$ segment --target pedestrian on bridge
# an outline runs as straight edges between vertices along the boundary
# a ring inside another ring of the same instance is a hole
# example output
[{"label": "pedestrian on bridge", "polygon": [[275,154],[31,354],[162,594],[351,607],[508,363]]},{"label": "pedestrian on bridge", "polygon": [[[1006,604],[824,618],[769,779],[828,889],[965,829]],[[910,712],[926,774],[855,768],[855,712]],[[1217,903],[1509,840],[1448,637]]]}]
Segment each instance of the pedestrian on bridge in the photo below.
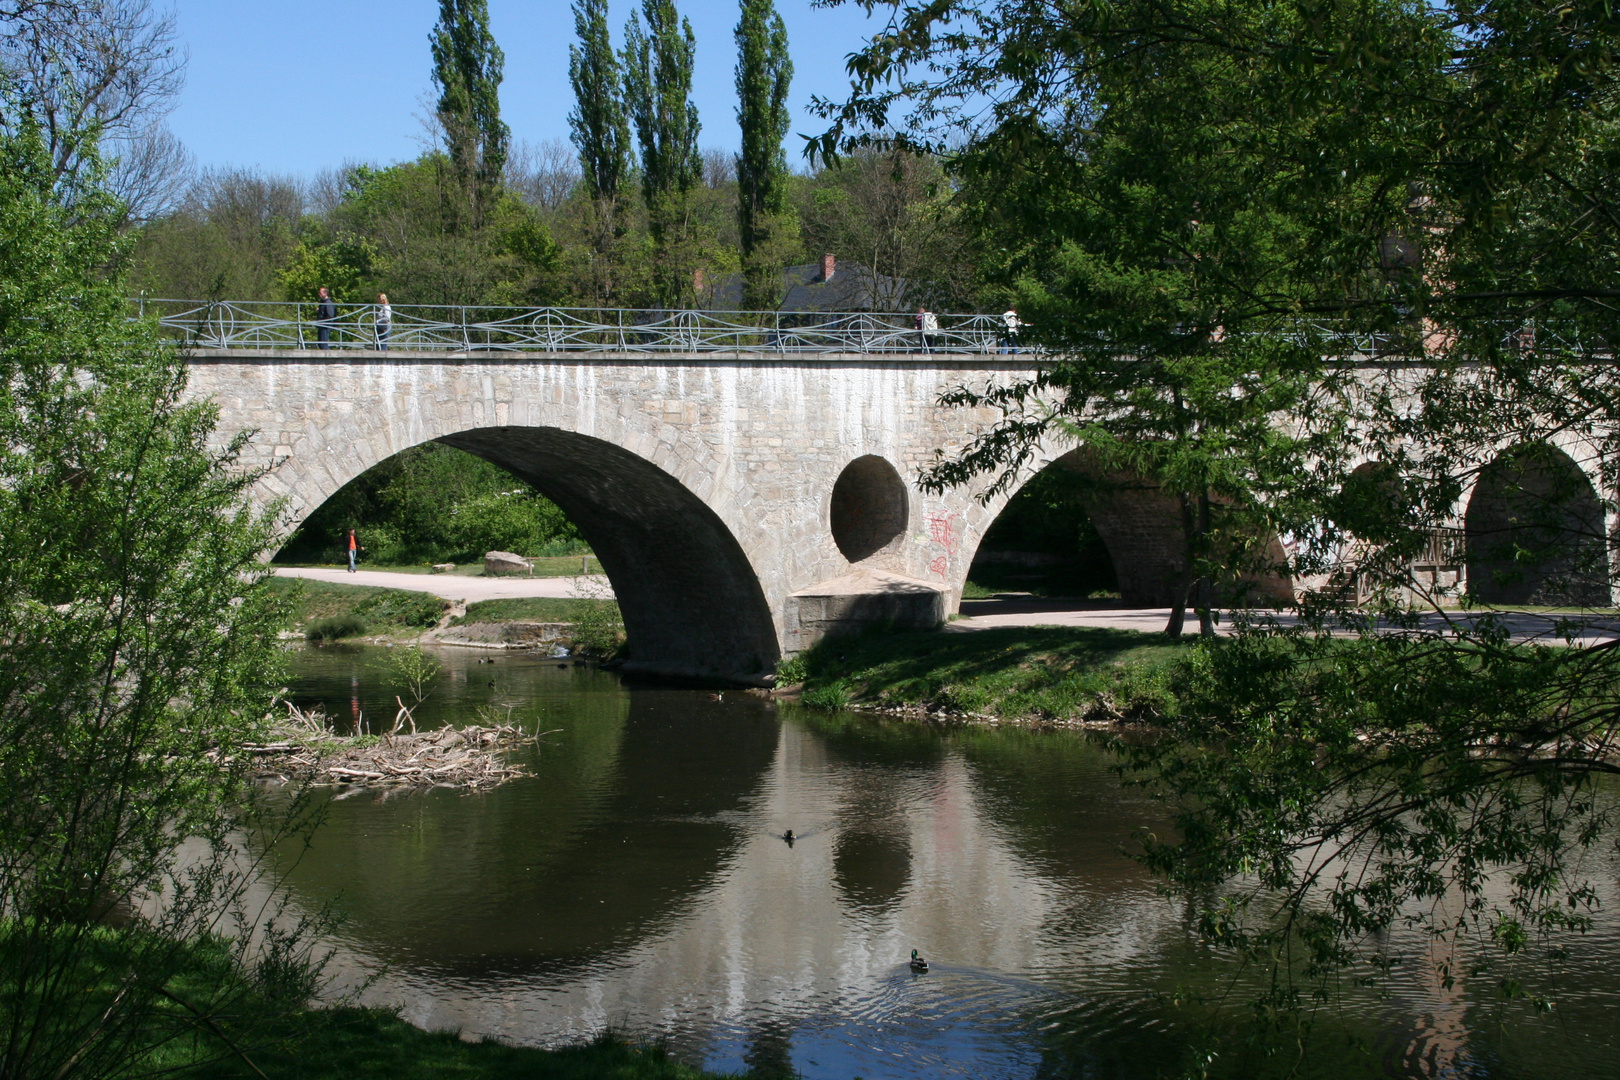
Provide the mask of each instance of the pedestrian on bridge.
[{"label": "pedestrian on bridge", "polygon": [[337,318],[337,308],[326,285],[318,288],[318,297],[316,317],[318,348],[322,350],[329,350],[332,327]]},{"label": "pedestrian on bridge", "polygon": [[1000,353],[1005,354],[1019,354],[1018,335],[1022,325],[1015,308],[1009,308],[1002,315],[1003,326]]},{"label": "pedestrian on bridge", "polygon": [[937,315],[924,307],[919,307],[916,316],[916,324],[923,351],[930,352],[934,348],[939,328]]},{"label": "pedestrian on bridge", "polygon": [[391,306],[385,293],[378,293],[378,303],[375,313],[374,326],[378,351],[389,351],[388,341],[391,328]]}]

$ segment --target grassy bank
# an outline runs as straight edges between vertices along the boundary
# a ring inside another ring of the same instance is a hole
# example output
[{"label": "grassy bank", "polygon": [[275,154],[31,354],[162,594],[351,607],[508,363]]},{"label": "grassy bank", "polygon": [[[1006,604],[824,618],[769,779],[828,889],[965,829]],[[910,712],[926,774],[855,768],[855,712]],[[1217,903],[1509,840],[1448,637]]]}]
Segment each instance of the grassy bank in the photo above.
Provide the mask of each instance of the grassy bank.
[{"label": "grassy bank", "polygon": [[419,633],[436,625],[449,607],[449,602],[428,593],[323,582],[314,580],[276,577],[269,580],[268,587],[286,600],[289,606],[288,627],[308,636],[334,638],[373,634]]},{"label": "grassy bank", "polygon": [[256,1071],[237,1059],[210,1068],[209,1075],[232,1080],[246,1080],[261,1075],[269,1080],[353,1080],[357,1077],[387,1077],[393,1080],[700,1080],[718,1075],[684,1066],[657,1047],[641,1047],[608,1035],[585,1045],[555,1050],[511,1047],[492,1042],[466,1043],[453,1032],[423,1032],[386,1011],[345,1008],[299,1012],[278,1023],[267,1046],[248,1052]]},{"label": "grassy bank", "polygon": [[804,703],[829,708],[853,705],[935,711],[961,715],[1042,722],[1072,722],[1170,711],[1174,703],[1170,688],[1171,667],[1193,642],[1174,643],[1157,634],[1097,628],[1010,627],[968,632],[932,631],[828,639],[780,668],[779,685],[802,682]]},{"label": "grassy bank", "polygon": [[465,616],[459,616],[451,621],[451,626],[484,622],[576,622],[582,610],[604,613],[617,618],[616,601],[581,598],[525,597],[481,601],[468,605]]}]

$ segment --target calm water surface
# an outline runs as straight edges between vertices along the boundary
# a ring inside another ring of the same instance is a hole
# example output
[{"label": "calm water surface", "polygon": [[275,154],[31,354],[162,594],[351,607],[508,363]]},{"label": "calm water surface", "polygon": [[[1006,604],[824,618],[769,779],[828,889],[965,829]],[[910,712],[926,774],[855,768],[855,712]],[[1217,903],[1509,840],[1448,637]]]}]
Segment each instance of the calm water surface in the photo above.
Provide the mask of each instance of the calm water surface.
[{"label": "calm water surface", "polygon": [[[1186,905],[1166,900],[1120,849],[1138,829],[1163,826],[1153,802],[1116,781],[1102,755],[1078,735],[1007,730],[946,733],[776,704],[742,694],[628,684],[614,675],[537,656],[443,649],[444,672],[417,717],[428,725],[506,715],[542,734],[526,758],[534,776],[482,794],[337,795],[328,823],[290,877],[297,897],[311,905],[334,899],[346,914],[339,968],[350,981],[373,975],[367,1001],[400,1006],[411,1022],[535,1044],[575,1042],[610,1026],[667,1042],[680,1056],[715,1069],[795,1069],[807,1077],[1148,1077],[1179,1074],[1193,1049],[1236,1024],[1243,1009],[1214,1010],[1206,1001],[1247,1002],[1255,975],[1198,946]],[[1617,864],[1609,852],[1592,864],[1605,904],[1597,930],[1576,941],[1559,971],[1527,968],[1531,989],[1557,1002],[1549,1014],[1500,1001],[1497,969],[1443,990],[1421,951],[1382,993],[1348,987],[1314,1025],[1305,1076],[1620,1077],[1620,954]],[[330,648],[296,653],[291,697],[348,723],[386,729],[396,711],[380,649]],[[1233,1062],[1245,1052],[1232,1042],[1221,1048],[1229,1072],[1287,1071],[1276,1059]],[[912,975],[905,962],[914,947],[934,963],[929,975]]]}]

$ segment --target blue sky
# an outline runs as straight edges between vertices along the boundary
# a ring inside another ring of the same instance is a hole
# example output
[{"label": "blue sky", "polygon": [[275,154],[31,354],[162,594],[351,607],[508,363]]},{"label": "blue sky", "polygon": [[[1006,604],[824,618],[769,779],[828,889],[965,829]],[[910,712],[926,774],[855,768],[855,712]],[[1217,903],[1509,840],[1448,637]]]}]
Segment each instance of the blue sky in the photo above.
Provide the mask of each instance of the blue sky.
[{"label": "blue sky", "polygon": [[[187,83],[169,123],[203,167],[243,166],[304,177],[351,160],[387,163],[416,156],[422,148],[421,115],[430,90],[428,36],[438,14],[437,0],[173,0],[179,32],[190,55]],[[572,96],[567,77],[568,48],[574,39],[569,0],[489,0],[492,29],[506,56],[501,108],[515,140],[567,139]],[[812,9],[809,0],[776,0],[787,26],[795,69],[791,99],[794,115],[787,146],[790,162],[797,162],[801,144],[795,133],[819,132],[823,125],[805,110],[812,93],[841,98],[848,85],[844,60],[876,26],[856,7]],[[736,148],[734,79],[736,0],[677,0],[679,10],[692,21],[697,43],[693,96],[703,125],[700,145]],[[610,0],[610,23],[617,46],[633,5],[632,0]]]}]

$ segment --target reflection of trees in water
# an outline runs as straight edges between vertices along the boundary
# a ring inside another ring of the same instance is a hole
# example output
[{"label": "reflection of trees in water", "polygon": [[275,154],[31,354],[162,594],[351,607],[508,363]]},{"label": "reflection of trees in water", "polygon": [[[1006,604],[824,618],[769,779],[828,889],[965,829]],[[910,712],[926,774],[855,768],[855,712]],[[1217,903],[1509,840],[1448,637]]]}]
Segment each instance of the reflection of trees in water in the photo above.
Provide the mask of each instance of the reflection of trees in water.
[{"label": "reflection of trees in water", "polygon": [[[724,820],[757,785],[775,750],[776,726],[764,710],[721,706],[688,693],[604,691],[581,694],[572,689],[573,672],[558,670],[558,688],[569,693],[546,703],[545,726],[564,730],[547,738],[527,762],[536,776],[469,798],[445,790],[383,799],[364,794],[333,803],[331,819],[293,875],[294,889],[312,901],[341,894],[350,936],[382,960],[413,959],[481,974],[522,965],[584,962],[638,937],[695,897],[735,841],[735,827]],[[543,678],[531,687],[536,695],[546,693]]]}]

